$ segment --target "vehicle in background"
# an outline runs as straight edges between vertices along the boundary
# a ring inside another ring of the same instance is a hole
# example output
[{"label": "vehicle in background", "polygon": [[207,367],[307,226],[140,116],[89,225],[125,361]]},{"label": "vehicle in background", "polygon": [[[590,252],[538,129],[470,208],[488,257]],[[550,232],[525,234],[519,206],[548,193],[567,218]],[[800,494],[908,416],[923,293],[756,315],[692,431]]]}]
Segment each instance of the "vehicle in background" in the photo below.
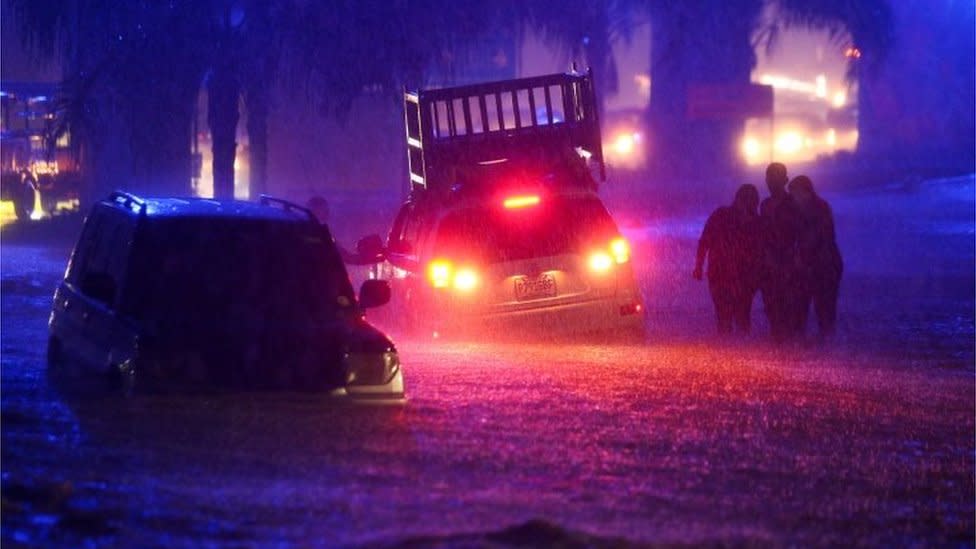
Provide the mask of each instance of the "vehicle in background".
[{"label": "vehicle in background", "polygon": [[606,112],[602,124],[605,147],[604,152],[607,164],[612,168],[627,170],[639,170],[645,168],[647,162],[645,138],[645,128],[643,112],[638,108]]},{"label": "vehicle in background", "polygon": [[405,111],[411,194],[395,219],[385,245],[376,234],[360,241],[359,256],[378,258],[373,277],[391,280],[395,306],[387,309],[381,321],[424,335],[472,334],[537,338],[584,333],[643,335],[642,306],[631,263],[629,246],[599,198],[592,169],[604,178],[603,152],[591,75],[573,72],[405,94]]},{"label": "vehicle in background", "polygon": [[48,367],[59,378],[114,381],[128,391],[225,389],[342,391],[354,396],[400,398],[403,394],[403,379],[396,348],[389,338],[365,321],[363,309],[384,304],[389,300],[389,284],[374,279],[364,282],[357,300],[328,228],[303,207],[265,196],[260,203],[172,198],[141,198],[118,191],[92,208],[55,296],[49,323]]},{"label": "vehicle in background", "polygon": [[[63,130],[58,109],[54,97],[56,90],[53,85],[22,83],[4,83],[0,93],[0,200],[13,202],[17,219],[27,219],[55,213],[61,203],[77,207],[82,179],[77,150],[72,146],[70,134]],[[41,210],[35,212],[35,204],[39,202]]]},{"label": "vehicle in background", "polygon": [[[838,110],[829,112],[826,118],[808,114],[778,114],[773,121],[766,119],[750,119],[746,122],[744,135],[741,142],[741,152],[748,166],[765,164],[775,159],[789,164],[812,162],[819,157],[842,151],[852,151],[856,148],[858,136],[855,119]],[[771,128],[775,137],[771,141],[770,136]]]}]

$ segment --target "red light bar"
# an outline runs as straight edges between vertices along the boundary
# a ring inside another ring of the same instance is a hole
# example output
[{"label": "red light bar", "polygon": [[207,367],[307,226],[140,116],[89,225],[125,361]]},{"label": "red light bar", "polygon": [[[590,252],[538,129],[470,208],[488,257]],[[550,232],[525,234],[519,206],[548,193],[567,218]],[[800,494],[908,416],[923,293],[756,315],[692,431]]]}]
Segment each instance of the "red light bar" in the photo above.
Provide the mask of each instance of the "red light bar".
[{"label": "red light bar", "polygon": [[510,209],[521,208],[538,205],[540,202],[540,197],[537,195],[522,195],[520,196],[513,196],[505,199],[503,204],[506,209]]}]

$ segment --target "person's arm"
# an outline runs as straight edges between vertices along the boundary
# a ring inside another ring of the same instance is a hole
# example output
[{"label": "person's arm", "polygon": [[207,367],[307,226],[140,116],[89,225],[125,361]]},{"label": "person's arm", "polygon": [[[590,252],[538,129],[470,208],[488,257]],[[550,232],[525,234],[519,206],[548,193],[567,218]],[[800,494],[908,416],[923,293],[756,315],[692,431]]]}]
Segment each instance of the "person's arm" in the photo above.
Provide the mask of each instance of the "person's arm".
[{"label": "person's arm", "polygon": [[716,213],[712,213],[707,220],[698,243],[695,267],[693,273],[693,277],[697,280],[703,279],[703,268],[708,251],[711,249],[715,228],[714,228]]},{"label": "person's arm", "polygon": [[836,238],[834,220],[831,207],[825,201],[823,204],[823,213],[821,223],[821,230],[825,240],[829,243],[836,243]]}]

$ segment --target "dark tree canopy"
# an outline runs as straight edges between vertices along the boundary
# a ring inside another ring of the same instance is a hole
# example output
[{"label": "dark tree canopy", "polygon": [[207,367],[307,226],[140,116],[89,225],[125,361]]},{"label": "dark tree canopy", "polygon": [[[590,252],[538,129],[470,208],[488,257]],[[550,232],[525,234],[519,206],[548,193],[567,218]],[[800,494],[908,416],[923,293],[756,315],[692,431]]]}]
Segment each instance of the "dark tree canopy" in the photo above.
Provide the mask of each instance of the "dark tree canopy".
[{"label": "dark tree canopy", "polygon": [[[893,46],[898,17],[887,0],[688,0],[600,0],[461,2],[450,0],[334,0],[320,3],[297,0],[146,0],[128,3],[105,0],[8,0],[35,53],[59,58],[64,69],[63,91],[72,133],[83,145],[87,172],[93,174],[96,193],[125,180],[150,192],[189,193],[191,127],[200,87],[209,90],[208,120],[213,138],[215,190],[225,196],[233,192],[237,126],[243,104],[250,144],[254,190],[263,191],[267,171],[268,117],[273,115],[272,91],[281,84],[325,114],[341,118],[363,92],[388,94],[394,106],[402,86],[423,86],[433,74],[450,75],[464,67],[477,41],[502,33],[515,39],[526,26],[536,29],[547,42],[594,67],[600,95],[605,98],[615,90],[617,76],[611,46],[628,38],[636,18],[648,17],[652,25],[649,157],[655,170],[666,175],[727,174],[737,169],[737,140],[743,120],[701,120],[688,116],[688,89],[703,84],[748,85],[754,67],[756,38],[774,39],[779,30],[799,26],[826,31],[839,40],[848,40],[864,54],[851,67],[859,82],[861,140],[864,150],[883,151],[893,147],[890,114],[878,110],[887,100],[877,94],[893,88],[901,101],[929,101],[893,83],[881,64]],[[932,46],[939,51],[972,47],[949,19],[972,17],[972,7],[953,5],[942,19],[930,16],[936,25],[945,24],[945,46]],[[970,55],[954,55],[951,70],[961,74],[963,88],[973,72]],[[961,137],[969,127],[956,116],[945,119]],[[761,16],[773,12],[772,25]]]}]

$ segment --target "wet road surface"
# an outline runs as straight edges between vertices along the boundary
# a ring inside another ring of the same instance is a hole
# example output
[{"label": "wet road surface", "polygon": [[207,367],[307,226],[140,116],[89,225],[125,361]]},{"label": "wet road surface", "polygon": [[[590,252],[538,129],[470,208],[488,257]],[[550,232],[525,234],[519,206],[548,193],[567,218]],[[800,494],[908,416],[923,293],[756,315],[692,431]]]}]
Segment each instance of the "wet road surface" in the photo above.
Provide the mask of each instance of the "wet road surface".
[{"label": "wet road surface", "polygon": [[[842,288],[840,338],[829,346],[772,347],[761,335],[765,328],[758,302],[754,309],[757,335],[745,342],[715,340],[706,287],[690,278],[696,220],[629,229],[648,307],[647,342],[641,345],[472,343],[399,340],[410,402],[399,406],[358,405],[313,395],[151,396],[128,400],[111,396],[68,398],[53,390],[44,376],[45,325],[53,286],[64,269],[64,247],[4,243],[1,254],[3,544],[67,546],[397,546],[462,546],[504,540],[546,545],[554,539],[584,541],[598,547],[617,537],[634,544],[705,543],[776,545],[974,545],[974,438],[972,190],[968,196],[943,218],[962,215],[960,224],[934,227],[923,222],[929,211],[915,203],[918,219],[903,223],[905,201],[846,196],[835,205],[848,271]],[[900,221],[884,242],[870,226],[886,216]],[[487,534],[538,519],[506,538]],[[861,199],[878,215],[861,216]]]}]

